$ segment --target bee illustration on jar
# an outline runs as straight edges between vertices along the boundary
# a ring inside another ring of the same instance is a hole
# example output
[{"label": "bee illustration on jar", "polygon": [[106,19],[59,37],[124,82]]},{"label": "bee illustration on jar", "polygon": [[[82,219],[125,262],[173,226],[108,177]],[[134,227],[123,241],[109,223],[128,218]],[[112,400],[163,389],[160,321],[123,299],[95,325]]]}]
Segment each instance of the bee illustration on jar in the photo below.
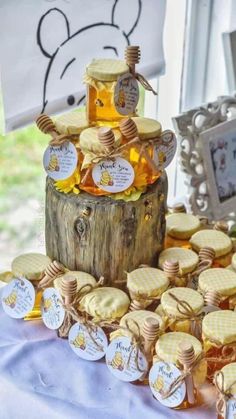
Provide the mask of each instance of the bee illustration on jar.
[{"label": "bee illustration on jar", "polygon": [[122,371],[124,368],[124,362],[122,357],[121,352],[116,352],[114,357],[112,361],[110,362],[110,366],[111,365],[113,369],[119,369],[117,370]]},{"label": "bee illustration on jar", "polygon": [[9,307],[13,309],[15,307],[17,300],[17,292],[14,290],[13,290],[8,297],[4,298],[3,300],[5,304],[9,306]]},{"label": "bee illustration on jar", "polygon": [[69,342],[75,346],[75,348],[78,348],[82,350],[85,350],[86,346],[86,340],[84,334],[85,333],[80,332],[73,341]]},{"label": "bee illustration on jar", "polygon": [[112,178],[108,171],[104,171],[101,173],[101,177],[100,184],[106,186],[112,186],[114,183]]},{"label": "bee illustration on jar", "polygon": [[151,385],[155,390],[161,394],[163,393],[164,387],[164,381],[162,376],[157,376],[157,377],[154,383],[151,384]]},{"label": "bee illustration on jar", "polygon": [[95,105],[99,107],[103,107],[104,105],[104,104],[101,99],[97,98],[95,101]]},{"label": "bee illustration on jar", "polygon": [[57,156],[54,154],[52,154],[50,158],[50,160],[49,164],[47,168],[48,171],[59,171],[60,169],[59,162]]}]

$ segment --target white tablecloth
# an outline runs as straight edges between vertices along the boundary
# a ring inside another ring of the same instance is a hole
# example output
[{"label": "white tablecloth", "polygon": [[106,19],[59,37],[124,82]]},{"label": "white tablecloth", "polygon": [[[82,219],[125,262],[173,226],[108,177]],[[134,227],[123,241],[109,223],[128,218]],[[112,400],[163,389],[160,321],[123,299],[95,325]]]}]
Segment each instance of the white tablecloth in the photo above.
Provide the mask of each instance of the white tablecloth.
[{"label": "white tablecloth", "polygon": [[0,419],[132,419],[160,419],[164,418],[203,419],[212,419],[216,417],[213,406],[212,411],[202,408],[183,411],[175,411],[163,407],[153,398],[148,386],[138,386],[127,383],[120,382],[111,375],[103,361],[95,362],[90,362],[79,359],[71,350],[67,341],[57,338],[56,333],[46,328],[41,321],[27,322],[12,319],[6,316],[0,307]]}]

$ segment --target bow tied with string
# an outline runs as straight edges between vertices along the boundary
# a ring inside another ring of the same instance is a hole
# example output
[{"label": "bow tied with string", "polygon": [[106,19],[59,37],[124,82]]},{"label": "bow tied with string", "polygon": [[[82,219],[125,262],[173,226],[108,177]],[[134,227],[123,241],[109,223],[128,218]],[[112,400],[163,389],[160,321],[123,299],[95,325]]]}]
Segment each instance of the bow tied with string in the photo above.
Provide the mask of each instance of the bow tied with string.
[{"label": "bow tied with string", "polygon": [[236,386],[236,380],[227,388],[225,388],[225,377],[223,372],[218,370],[215,374],[214,379],[214,383],[218,393],[216,404],[216,408],[219,415],[220,415],[225,419],[227,419],[227,402],[234,396],[232,393],[232,389],[235,384]]}]

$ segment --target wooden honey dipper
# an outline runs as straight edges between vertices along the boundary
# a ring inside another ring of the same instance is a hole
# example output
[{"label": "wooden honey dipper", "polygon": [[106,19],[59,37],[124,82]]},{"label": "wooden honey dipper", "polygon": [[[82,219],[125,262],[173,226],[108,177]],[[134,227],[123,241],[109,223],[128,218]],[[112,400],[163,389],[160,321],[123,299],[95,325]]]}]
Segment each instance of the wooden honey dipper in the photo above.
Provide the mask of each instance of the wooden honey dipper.
[{"label": "wooden honey dipper", "polygon": [[172,206],[173,207],[168,207],[168,211],[171,213],[186,213],[187,211],[185,205],[182,203],[177,203]]},{"label": "wooden honey dipper", "polygon": [[139,46],[132,46],[130,45],[126,47],[125,52],[125,59],[128,66],[130,67],[131,71],[131,72],[135,72],[135,65],[139,63],[141,54]]},{"label": "wooden honey dipper", "polygon": [[214,307],[219,307],[221,300],[221,296],[219,292],[212,290],[210,290],[205,293],[204,298],[205,305],[216,306]]},{"label": "wooden honey dipper", "polygon": [[[178,361],[182,364],[184,373],[185,372],[189,371],[188,370],[192,365],[195,360],[195,352],[193,347],[192,344],[187,341],[184,341],[179,344],[178,351]],[[185,378],[186,388],[187,399],[190,404],[194,404],[196,401],[194,389],[193,378],[191,374]]]},{"label": "wooden honey dipper", "polygon": [[39,129],[39,130],[45,134],[50,134],[52,138],[50,142],[50,145],[55,146],[60,145],[67,141],[68,139],[68,135],[64,134],[58,134],[56,127],[54,123],[50,117],[45,114],[42,114],[38,116],[36,120],[36,124]]},{"label": "wooden honey dipper", "polygon": [[228,223],[225,221],[222,220],[215,222],[213,228],[215,230],[223,232],[223,233],[228,234],[229,228]]},{"label": "wooden honey dipper", "polygon": [[160,331],[160,326],[158,320],[153,317],[148,317],[145,321],[142,328],[142,334],[144,338],[144,352],[146,356],[148,362],[151,362],[153,357],[152,349],[156,342],[158,338]]},{"label": "wooden honey dipper", "polygon": [[166,260],[163,265],[163,270],[165,273],[167,277],[170,281],[171,284],[175,284],[175,280],[179,273],[179,262],[176,260]]},{"label": "wooden honey dipper", "polygon": [[51,262],[46,268],[44,272],[44,276],[42,278],[39,283],[38,288],[43,288],[47,286],[51,281],[59,275],[65,272],[65,267],[59,262],[55,260],[56,261]]},{"label": "wooden honey dipper", "polygon": [[98,138],[100,142],[105,149],[105,150],[109,152],[113,150],[114,150],[115,137],[113,132],[111,128],[107,127],[100,127],[98,131]]},{"label": "wooden honey dipper", "polygon": [[144,304],[140,301],[136,300],[131,300],[131,302],[129,308],[129,312],[140,310],[146,309],[145,308]]},{"label": "wooden honey dipper", "polygon": [[[128,140],[129,141],[134,140],[136,139],[140,141],[138,134],[138,130],[136,125],[134,121],[130,118],[123,118],[119,124],[119,127],[121,132]],[[157,166],[150,156],[146,149],[146,148],[141,146],[140,157],[143,155],[147,162],[149,166],[152,170],[154,175],[155,175],[159,174],[159,170]]]},{"label": "wooden honey dipper", "polygon": [[62,278],[61,284],[61,288],[62,294],[64,297],[65,305],[68,305],[72,303],[76,295],[77,289],[77,280],[73,277],[69,277],[69,276],[65,279],[66,278]]},{"label": "wooden honey dipper", "polygon": [[213,262],[213,261],[215,257],[215,250],[213,248],[206,246],[205,246],[201,248],[199,252],[199,260],[200,262],[205,260],[209,260]]}]

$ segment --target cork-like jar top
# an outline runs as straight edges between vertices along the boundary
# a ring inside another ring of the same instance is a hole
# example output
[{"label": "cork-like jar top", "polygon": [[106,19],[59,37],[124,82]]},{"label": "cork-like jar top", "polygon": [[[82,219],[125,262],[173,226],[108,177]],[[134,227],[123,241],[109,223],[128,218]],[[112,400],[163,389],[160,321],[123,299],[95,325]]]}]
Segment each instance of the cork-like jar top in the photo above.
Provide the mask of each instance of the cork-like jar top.
[{"label": "cork-like jar top", "polygon": [[157,357],[159,356],[162,361],[168,362],[177,363],[178,357],[178,348],[180,343],[186,341],[193,345],[196,357],[202,352],[202,347],[201,343],[198,339],[193,336],[183,332],[170,332],[160,336],[155,346]]},{"label": "cork-like jar top", "polygon": [[97,80],[104,81],[113,81],[117,80],[118,77],[128,72],[129,72],[129,68],[127,64],[123,61],[122,60],[108,59],[93,59],[91,63],[86,67],[86,74],[91,77]]},{"label": "cork-like jar top", "polygon": [[226,344],[231,343],[236,341],[236,312],[228,310],[221,310],[219,311],[211,312],[204,317],[202,323],[202,331],[204,337],[221,344]]},{"label": "cork-like jar top", "polygon": [[150,139],[159,137],[161,135],[162,129],[161,124],[157,121],[153,119],[142,117],[132,117],[131,119],[134,121],[137,127],[139,138],[142,140]]},{"label": "cork-like jar top", "polygon": [[[79,291],[81,287],[82,287],[88,284],[88,285],[95,286],[96,282],[95,278],[91,275],[85,272],[79,271],[70,271],[64,274],[65,275],[60,276],[54,280],[54,287],[58,289],[63,296],[62,288],[61,290],[61,284],[63,279],[67,280],[67,278],[72,278],[76,279],[77,283],[77,291]],[[90,289],[85,287],[86,288],[83,288],[82,292],[86,292]]]},{"label": "cork-like jar top", "polygon": [[176,317],[181,319],[187,317],[178,311],[178,302],[169,295],[172,294],[180,300],[186,301],[189,304],[196,314],[200,312],[204,304],[204,300],[201,294],[194,290],[190,288],[180,287],[176,287],[178,288],[173,288],[166,291],[162,294],[161,301],[161,305],[166,314],[170,316]]},{"label": "cork-like jar top", "polygon": [[79,134],[85,129],[89,127],[89,124],[87,119],[85,113],[79,112],[71,112],[60,116],[56,118],[54,122],[57,130],[60,134]]},{"label": "cork-like jar top", "polygon": [[127,274],[127,287],[129,291],[133,293],[138,295],[155,296],[160,296],[167,288],[169,284],[169,280],[167,279],[166,274],[162,271],[158,269],[154,268],[144,267],[146,268],[139,268]]},{"label": "cork-like jar top", "polygon": [[79,309],[86,312],[93,317],[98,317],[102,319],[113,319],[120,318],[127,312],[129,307],[130,301],[126,293],[119,289],[111,287],[103,287],[95,289],[88,294],[84,296],[80,302]]},{"label": "cork-like jar top", "polygon": [[47,267],[52,261],[48,256],[38,253],[26,253],[28,254],[23,254],[15,258],[12,262],[11,268],[13,275],[18,276],[23,276],[30,280],[39,280]]},{"label": "cork-like jar top", "polygon": [[182,274],[186,274],[193,271],[196,267],[198,263],[198,259],[199,259],[197,254],[191,250],[183,248],[176,247],[172,247],[167,249],[166,249],[160,253],[159,258],[159,266],[163,269],[164,262],[167,260],[175,260],[179,262],[180,272],[181,270]]},{"label": "cork-like jar top", "polygon": [[212,248],[215,252],[217,258],[218,257],[223,256],[230,252],[232,248],[232,243],[230,238],[224,233],[220,231],[205,229],[207,230],[202,230],[195,233],[191,238],[190,242],[192,246],[193,249],[199,252],[199,250],[203,247],[207,246]]},{"label": "cork-like jar top", "polygon": [[222,296],[230,296],[236,293],[236,272],[233,272],[227,269],[221,268],[213,268],[205,271],[200,274],[198,283],[200,291],[206,292],[210,290],[218,291]]},{"label": "cork-like jar top", "polygon": [[168,215],[166,218],[166,230],[168,235],[175,238],[182,239],[189,239],[194,233],[200,229],[201,225],[200,220],[195,216],[191,214],[181,213],[175,213]]},{"label": "cork-like jar top", "polygon": [[[236,396],[236,384],[232,385],[235,382],[236,378],[236,362],[232,363],[231,363],[223,367],[221,370],[224,376],[224,391],[226,391],[230,389],[230,393],[235,396]],[[220,378],[221,377],[217,378],[220,379]],[[220,384],[222,384],[221,382]]]}]

